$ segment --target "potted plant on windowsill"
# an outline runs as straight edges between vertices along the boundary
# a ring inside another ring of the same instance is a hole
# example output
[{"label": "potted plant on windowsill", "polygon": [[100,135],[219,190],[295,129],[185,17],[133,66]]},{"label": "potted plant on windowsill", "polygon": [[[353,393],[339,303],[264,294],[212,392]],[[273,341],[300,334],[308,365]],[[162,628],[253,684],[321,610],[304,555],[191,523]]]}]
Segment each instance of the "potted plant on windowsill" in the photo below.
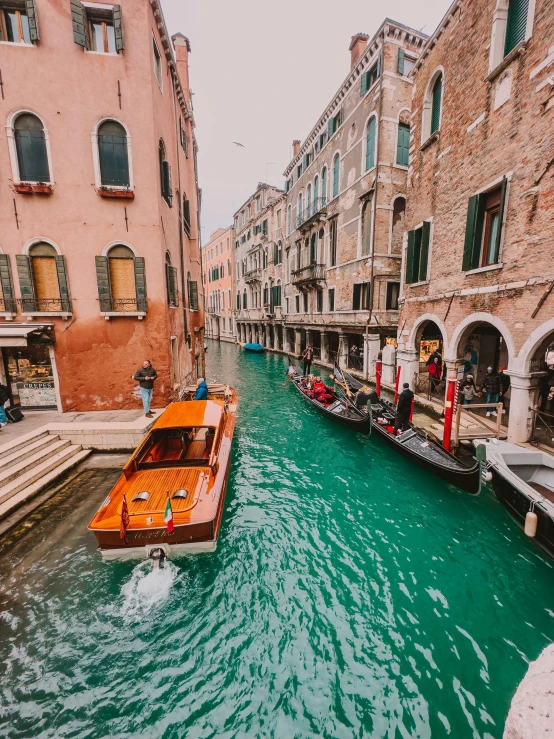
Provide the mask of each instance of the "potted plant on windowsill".
[{"label": "potted plant on windowsill", "polygon": [[135,196],[133,191],[129,189],[118,189],[102,186],[97,190],[98,196],[105,198],[126,199],[133,200]]},{"label": "potted plant on windowsill", "polygon": [[41,182],[34,183],[26,182],[22,182],[18,183],[15,183],[14,186],[15,191],[21,194],[44,194],[48,195],[52,194],[53,190],[51,185],[47,183]]}]

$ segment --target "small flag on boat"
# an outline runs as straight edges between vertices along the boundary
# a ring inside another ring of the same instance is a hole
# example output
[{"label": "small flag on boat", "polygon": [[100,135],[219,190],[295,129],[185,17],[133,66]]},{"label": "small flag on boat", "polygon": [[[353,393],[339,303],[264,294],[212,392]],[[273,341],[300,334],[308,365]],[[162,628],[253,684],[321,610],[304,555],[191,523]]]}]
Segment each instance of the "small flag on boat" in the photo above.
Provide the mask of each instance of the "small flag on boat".
[{"label": "small flag on boat", "polygon": [[126,498],[124,495],[121,512],[120,534],[120,538],[126,542],[126,531],[130,521],[127,504],[126,502]]},{"label": "small flag on boat", "polygon": [[174,530],[173,515],[170,500],[168,496],[164,516],[164,522],[166,523],[167,533],[171,534]]}]

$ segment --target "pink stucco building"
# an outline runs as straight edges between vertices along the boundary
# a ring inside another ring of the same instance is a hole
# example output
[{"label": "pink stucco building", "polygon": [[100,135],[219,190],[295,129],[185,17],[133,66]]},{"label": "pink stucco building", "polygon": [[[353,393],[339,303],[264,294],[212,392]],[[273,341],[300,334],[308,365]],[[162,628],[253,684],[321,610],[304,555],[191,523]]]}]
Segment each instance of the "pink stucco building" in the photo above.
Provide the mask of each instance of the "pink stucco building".
[{"label": "pink stucco building", "polygon": [[154,407],[166,403],[182,384],[203,373],[203,306],[199,300],[200,262],[196,146],[188,74],[189,39],[178,33],[170,40],[158,0],[120,0],[120,5],[72,0],[25,1],[0,8],[1,93],[0,112],[4,132],[0,138],[0,377],[8,383],[13,403],[28,407],[74,410],[125,408],[132,404],[133,374],[144,358],[150,358],[160,375],[154,393]]},{"label": "pink stucco building", "polygon": [[203,286],[204,290],[206,318],[206,336],[215,340],[235,341],[235,332],[232,297],[233,293],[234,267],[233,251],[234,235],[233,227],[218,229],[211,235],[209,243],[202,247]]}]

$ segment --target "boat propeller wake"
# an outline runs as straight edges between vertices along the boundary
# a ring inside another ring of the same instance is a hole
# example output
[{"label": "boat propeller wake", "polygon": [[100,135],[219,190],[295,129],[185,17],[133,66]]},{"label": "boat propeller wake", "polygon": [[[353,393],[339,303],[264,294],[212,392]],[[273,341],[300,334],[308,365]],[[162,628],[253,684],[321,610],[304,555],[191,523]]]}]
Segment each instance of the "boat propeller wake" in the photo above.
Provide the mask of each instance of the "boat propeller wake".
[{"label": "boat propeller wake", "polygon": [[158,606],[168,598],[180,570],[171,562],[166,560],[163,567],[158,566],[165,557],[163,550],[158,550],[164,554],[156,559],[152,557],[153,567],[150,560],[145,560],[136,565],[132,572],[130,580],[123,586],[121,591],[123,598],[120,615],[127,619],[132,619],[136,617],[143,617]]}]

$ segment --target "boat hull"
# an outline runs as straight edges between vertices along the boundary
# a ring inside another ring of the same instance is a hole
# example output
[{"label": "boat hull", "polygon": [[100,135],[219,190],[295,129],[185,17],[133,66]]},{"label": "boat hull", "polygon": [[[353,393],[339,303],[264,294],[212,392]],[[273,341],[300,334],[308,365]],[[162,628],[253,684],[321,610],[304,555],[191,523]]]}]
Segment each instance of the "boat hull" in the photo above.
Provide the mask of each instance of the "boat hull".
[{"label": "boat hull", "polygon": [[360,418],[346,417],[330,411],[323,405],[306,395],[302,390],[298,382],[293,377],[293,384],[295,388],[304,399],[320,413],[331,420],[349,429],[368,435],[370,431],[370,422],[369,415]]},{"label": "boat hull", "polygon": [[[525,517],[530,508],[531,502],[527,495],[499,473],[493,466],[492,471],[493,477],[492,484],[495,495],[498,500],[523,530],[525,522]],[[537,515],[537,532],[534,540],[550,557],[554,558],[554,520],[539,504],[535,504],[534,511]]]}]

